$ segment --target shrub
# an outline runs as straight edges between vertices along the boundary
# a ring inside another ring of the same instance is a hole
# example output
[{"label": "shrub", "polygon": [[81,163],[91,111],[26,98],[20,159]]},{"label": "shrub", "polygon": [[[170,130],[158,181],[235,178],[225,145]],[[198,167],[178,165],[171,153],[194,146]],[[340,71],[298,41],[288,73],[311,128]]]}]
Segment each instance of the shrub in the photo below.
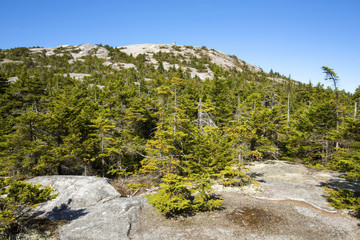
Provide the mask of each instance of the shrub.
[{"label": "shrub", "polygon": [[173,215],[177,214],[191,210],[191,203],[190,199],[191,193],[187,186],[190,185],[190,182],[187,182],[187,179],[175,174],[169,173],[162,178],[163,182],[160,184],[160,188],[159,192],[147,196],[149,202],[157,208],[159,212],[169,215]]},{"label": "shrub", "polygon": [[193,203],[193,209],[199,211],[212,211],[218,209],[219,209],[223,202],[223,200],[219,198],[215,198],[214,194],[211,193],[212,188],[211,187],[211,182],[209,178],[203,177],[199,180],[198,181],[198,186],[194,189],[198,192],[197,193],[194,198]]},{"label": "shrub", "polygon": [[181,47],[180,46],[172,45],[172,49],[174,49],[176,51],[181,51]]},{"label": "shrub", "polygon": [[354,191],[346,189],[343,190],[339,189],[334,189],[324,187],[327,192],[327,197],[330,201],[330,205],[334,207],[336,209],[350,209],[354,210],[355,214],[359,216],[360,199],[359,197],[355,195]]},{"label": "shrub", "polygon": [[250,170],[246,168],[241,165],[237,164],[234,166],[226,166],[224,170],[220,171],[220,173],[216,175],[218,178],[218,182],[223,185],[226,186],[242,186],[253,181],[253,180],[250,176],[245,173],[241,171],[243,167],[243,169],[248,171]]},{"label": "shrub", "polygon": [[[176,174],[168,173],[162,179],[163,182],[160,185],[160,190],[156,193],[147,196],[149,202],[157,208],[159,212],[163,213],[167,216],[173,216],[184,213],[190,213],[196,211],[210,211],[218,209],[221,205],[223,201],[222,199],[215,199],[213,194],[211,194],[211,184],[210,179],[206,178],[202,178],[195,183],[195,187],[188,179],[183,177]],[[193,192],[195,196],[191,196]]]},{"label": "shrub", "polygon": [[0,235],[7,238],[14,234],[14,229],[19,229],[19,227],[24,225],[29,220],[31,216],[30,211],[35,208],[38,204],[55,198],[58,195],[52,193],[53,189],[48,186],[42,189],[40,184],[35,185],[24,181],[15,180],[11,178],[5,178],[0,180]]}]

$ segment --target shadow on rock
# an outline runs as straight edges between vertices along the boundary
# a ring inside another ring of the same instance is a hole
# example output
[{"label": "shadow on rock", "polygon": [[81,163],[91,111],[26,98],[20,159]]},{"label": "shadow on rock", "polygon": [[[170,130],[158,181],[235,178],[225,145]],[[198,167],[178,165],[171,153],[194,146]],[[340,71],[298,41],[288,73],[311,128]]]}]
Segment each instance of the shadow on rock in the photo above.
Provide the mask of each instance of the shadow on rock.
[{"label": "shadow on rock", "polygon": [[249,175],[251,178],[259,182],[266,182],[266,181],[262,179],[258,179],[256,178],[262,177],[265,175],[262,173],[255,172],[251,172]]},{"label": "shadow on rock", "polygon": [[[62,204],[59,206],[54,207],[51,211],[46,213],[44,216],[45,218],[50,220],[53,221],[60,221],[64,220],[69,221],[75,220],[87,214],[86,209],[70,209],[69,206],[73,199],[69,199],[67,203],[68,204]],[[36,215],[41,215],[45,213],[46,212],[39,211]]]},{"label": "shadow on rock", "polygon": [[354,217],[360,219],[359,202],[360,204],[360,183],[359,181],[337,178],[339,179],[331,179],[324,183],[322,181],[319,186],[330,188],[336,191],[328,191],[328,194],[323,197],[327,198],[329,203],[334,207],[338,209],[348,209],[348,213]]},{"label": "shadow on rock", "polygon": [[343,178],[334,178],[336,179],[331,179],[326,182],[321,182],[320,185],[322,187],[327,187],[333,189],[340,189],[342,190],[347,189],[353,191],[355,195],[359,195],[360,197],[360,182],[358,181],[350,180]]}]

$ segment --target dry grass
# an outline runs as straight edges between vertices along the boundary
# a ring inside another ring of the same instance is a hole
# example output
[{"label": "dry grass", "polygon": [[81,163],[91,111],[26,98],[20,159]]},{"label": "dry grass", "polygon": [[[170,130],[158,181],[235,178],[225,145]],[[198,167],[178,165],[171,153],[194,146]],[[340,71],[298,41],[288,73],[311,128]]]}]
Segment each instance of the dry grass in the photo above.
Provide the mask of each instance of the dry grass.
[{"label": "dry grass", "polygon": [[121,194],[122,197],[131,197],[136,196],[147,193],[151,188],[156,187],[158,186],[160,182],[160,178],[159,176],[151,175],[135,175],[130,177],[119,179],[113,180],[109,183]]},{"label": "dry grass", "polygon": [[59,227],[67,223],[68,222],[64,220],[60,221],[52,221],[48,219],[42,218],[34,218],[36,219],[31,219],[24,224],[22,225],[16,226],[15,225],[13,229],[9,231],[9,239],[34,239],[41,240],[45,239],[50,240],[58,240],[59,238]]}]

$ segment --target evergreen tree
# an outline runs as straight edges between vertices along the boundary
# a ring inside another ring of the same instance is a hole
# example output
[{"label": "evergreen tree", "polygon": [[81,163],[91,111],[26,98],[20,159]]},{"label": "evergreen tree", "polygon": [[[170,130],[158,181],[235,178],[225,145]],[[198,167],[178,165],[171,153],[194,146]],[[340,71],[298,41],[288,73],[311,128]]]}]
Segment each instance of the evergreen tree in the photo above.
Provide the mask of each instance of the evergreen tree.
[{"label": "evergreen tree", "polygon": [[20,227],[26,223],[30,219],[32,215],[30,211],[34,209],[38,204],[55,198],[58,194],[53,194],[53,189],[48,186],[42,189],[40,184],[34,185],[30,183],[25,182],[10,178],[2,178],[0,181],[0,193],[3,197],[0,198],[0,236],[4,239],[8,239],[13,238],[16,232],[16,229],[20,229]]},{"label": "evergreen tree", "polygon": [[6,90],[9,86],[9,83],[7,79],[0,73],[0,94],[4,94]]},{"label": "evergreen tree", "polygon": [[[334,70],[328,67],[324,66],[322,68],[325,74],[326,75],[325,80],[329,80],[333,81],[334,89],[335,87],[336,100],[335,104],[336,108],[336,129],[338,132],[339,128],[339,124],[340,126],[339,119],[339,113],[338,108],[339,108],[338,104],[339,100],[339,95],[337,87],[337,83],[339,79],[338,75],[333,71]],[[337,141],[336,141],[336,147],[338,150],[339,146],[339,142]]]}]

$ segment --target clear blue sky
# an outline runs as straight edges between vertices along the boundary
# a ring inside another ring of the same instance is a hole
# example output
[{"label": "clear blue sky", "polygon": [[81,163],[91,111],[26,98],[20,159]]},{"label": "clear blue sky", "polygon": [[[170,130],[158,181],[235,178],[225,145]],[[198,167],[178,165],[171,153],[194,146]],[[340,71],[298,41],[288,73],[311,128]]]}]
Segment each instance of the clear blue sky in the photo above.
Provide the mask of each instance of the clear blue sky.
[{"label": "clear blue sky", "polygon": [[65,44],[100,43],[115,46],[143,43],[166,43],[170,44],[174,41],[180,45],[206,46],[230,54],[262,68],[267,72],[271,69],[287,76],[291,74],[292,79],[308,83],[310,79],[313,84],[321,83],[328,87],[332,85],[324,81],[324,75],[321,69],[323,65],[333,68],[340,77],[339,87],[352,93],[360,84],[360,78],[358,73],[360,69],[360,0],[224,0],[220,1],[204,0],[181,1],[149,0],[128,1],[120,0],[104,0],[100,1],[86,0],[31,0],[0,0],[0,48],[5,49],[22,46],[28,47],[32,46],[53,47]]}]

